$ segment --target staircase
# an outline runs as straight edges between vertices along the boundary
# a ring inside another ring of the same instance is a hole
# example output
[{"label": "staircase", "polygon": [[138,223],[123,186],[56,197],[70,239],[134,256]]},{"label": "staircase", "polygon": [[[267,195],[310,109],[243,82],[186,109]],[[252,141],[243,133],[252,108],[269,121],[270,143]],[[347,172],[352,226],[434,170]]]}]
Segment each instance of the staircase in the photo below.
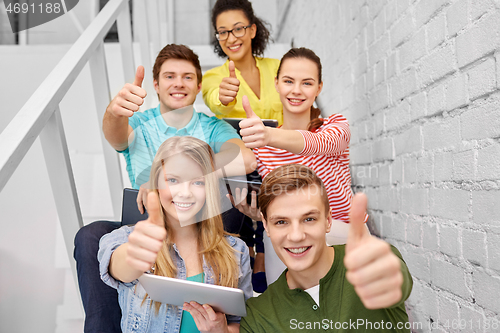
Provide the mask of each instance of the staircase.
[{"label": "staircase", "polygon": [[[0,46],[0,86],[2,107],[0,113],[0,205],[2,228],[0,235],[0,326],[0,332],[59,332],[70,333],[83,331],[83,311],[76,282],[72,252],[73,237],[80,223],[84,225],[96,220],[117,220],[116,192],[121,200],[121,187],[130,186],[123,161],[110,166],[109,160],[117,157],[113,151],[110,157],[101,139],[101,115],[110,98],[116,94],[137,65],[146,63],[142,60],[146,55],[139,42],[130,42],[133,56],[124,57],[122,44],[116,43],[93,44],[80,72],[71,75],[66,91],[54,97],[56,101],[45,107],[44,94],[37,90],[75,45],[50,45]],[[65,153],[56,147],[46,144],[57,137],[62,128],[67,148],[67,154],[71,167],[66,189],[55,185],[68,171],[63,164],[54,162]],[[222,64],[225,60],[217,57],[209,45],[191,45],[192,49],[199,55],[203,71]],[[265,56],[278,58],[289,49],[289,45],[272,45]],[[26,109],[31,104],[29,112],[53,114],[41,120],[20,116],[28,114]],[[197,111],[212,114],[199,95],[195,104]],[[70,218],[59,216],[68,216],[60,204],[64,201],[77,204],[76,209],[69,209]],[[108,74],[96,79],[96,69],[105,65]],[[157,104],[154,90],[149,89],[149,107]],[[108,82],[109,96],[102,94],[101,84],[103,80]],[[123,7],[125,0],[113,0],[107,6]],[[105,60],[101,65],[95,54],[105,54]],[[38,92],[43,97],[38,103],[31,102]],[[151,65],[155,56],[151,54],[149,61]],[[124,72],[124,61],[130,64]],[[54,193],[53,186],[62,190]],[[60,129],[57,118],[60,113]],[[73,181],[75,190],[70,189]]]}]

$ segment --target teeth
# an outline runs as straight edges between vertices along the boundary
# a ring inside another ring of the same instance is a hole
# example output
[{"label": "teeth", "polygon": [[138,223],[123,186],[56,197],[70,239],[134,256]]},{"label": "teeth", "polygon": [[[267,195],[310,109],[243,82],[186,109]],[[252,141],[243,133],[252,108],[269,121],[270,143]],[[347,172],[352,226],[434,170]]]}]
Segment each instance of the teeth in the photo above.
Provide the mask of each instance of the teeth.
[{"label": "teeth", "polygon": [[237,46],[232,46],[228,48],[232,50],[239,48],[241,46],[239,45],[235,45]]},{"label": "teeth", "polygon": [[299,254],[304,252],[309,248],[307,247],[303,247],[301,248],[288,248],[288,252],[289,251],[295,254]]},{"label": "teeth", "polygon": [[294,103],[299,103],[303,101],[299,99],[298,99],[289,99],[290,101]]},{"label": "teeth", "polygon": [[179,94],[172,94],[172,96],[177,97],[182,97],[186,95],[182,94],[178,93]]},{"label": "teeth", "polygon": [[193,203],[180,203],[174,202],[175,205],[180,207],[183,208],[187,208],[193,205]]}]

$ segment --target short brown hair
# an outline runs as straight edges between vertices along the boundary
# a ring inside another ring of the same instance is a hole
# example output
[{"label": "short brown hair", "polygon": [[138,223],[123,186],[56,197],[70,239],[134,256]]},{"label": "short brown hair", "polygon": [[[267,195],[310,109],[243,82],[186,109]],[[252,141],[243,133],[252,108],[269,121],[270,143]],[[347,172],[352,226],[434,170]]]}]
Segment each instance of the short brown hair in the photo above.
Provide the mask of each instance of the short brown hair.
[{"label": "short brown hair", "polygon": [[260,190],[258,200],[261,212],[265,220],[267,220],[267,210],[269,206],[274,200],[278,196],[289,193],[293,191],[302,190],[314,185],[318,186],[323,201],[325,206],[326,213],[329,214],[329,202],[326,189],[321,179],[317,176],[313,170],[306,166],[299,164],[288,164],[275,169],[266,176],[263,181]]},{"label": "short brown hair", "polygon": [[197,81],[199,85],[202,80],[202,73],[198,55],[197,55],[188,47],[184,45],[178,44],[168,44],[161,50],[156,58],[155,63],[153,67],[153,79],[158,81],[159,76],[161,67],[165,61],[171,59],[175,59],[186,60],[193,64],[196,70]]}]

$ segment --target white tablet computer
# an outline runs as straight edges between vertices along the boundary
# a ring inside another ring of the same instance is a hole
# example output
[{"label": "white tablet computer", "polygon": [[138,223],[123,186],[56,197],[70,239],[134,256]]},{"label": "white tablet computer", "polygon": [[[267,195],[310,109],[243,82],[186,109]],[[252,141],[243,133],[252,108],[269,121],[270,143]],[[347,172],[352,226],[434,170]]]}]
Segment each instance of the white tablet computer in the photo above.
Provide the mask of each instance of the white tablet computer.
[{"label": "white tablet computer", "polygon": [[184,302],[196,301],[200,304],[209,304],[216,311],[222,312],[226,314],[234,315],[243,317],[246,316],[246,311],[244,293],[241,289],[220,286],[166,277],[149,274],[144,274],[138,279],[152,300],[168,304],[176,305],[182,307]]}]

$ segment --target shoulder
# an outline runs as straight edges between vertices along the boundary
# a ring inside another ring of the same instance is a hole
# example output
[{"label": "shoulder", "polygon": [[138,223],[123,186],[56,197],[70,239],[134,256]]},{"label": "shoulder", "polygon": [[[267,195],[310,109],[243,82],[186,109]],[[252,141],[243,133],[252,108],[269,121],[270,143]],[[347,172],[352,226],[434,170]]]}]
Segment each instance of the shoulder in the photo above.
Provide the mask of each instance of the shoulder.
[{"label": "shoulder", "polygon": [[273,58],[269,58],[255,57],[256,61],[260,63],[260,64],[264,64],[268,66],[277,68],[279,66],[280,62],[280,60]]},{"label": "shoulder", "polygon": [[270,285],[268,287],[263,293],[256,297],[253,297],[247,300],[247,308],[255,312],[264,312],[271,307],[273,303],[280,303],[280,299],[283,295],[283,290],[280,289],[281,284],[280,280],[281,276],[277,280]]},{"label": "shoulder", "polygon": [[110,243],[123,242],[123,240],[127,241],[129,236],[132,232],[134,230],[134,226],[123,226],[119,228],[118,228],[103,236],[102,237],[100,241],[101,244]]},{"label": "shoulder", "polygon": [[225,238],[231,247],[236,250],[240,252],[245,252],[243,251],[247,248],[246,243],[239,238],[231,235],[225,235]]},{"label": "shoulder", "polygon": [[323,118],[323,125],[325,125],[335,123],[344,123],[348,124],[348,121],[343,115],[339,114],[333,114],[325,118]]},{"label": "shoulder", "polygon": [[203,128],[206,129],[213,130],[217,130],[217,132],[223,131],[227,131],[234,132],[235,135],[237,135],[236,132],[232,126],[225,121],[221,119],[219,119],[214,116],[209,116],[203,113],[199,112],[198,113],[198,117]]},{"label": "shoulder", "polygon": [[205,78],[206,76],[215,75],[221,75],[227,72],[228,72],[228,61],[225,62],[225,63],[221,65],[210,69],[206,71],[202,78]]}]

